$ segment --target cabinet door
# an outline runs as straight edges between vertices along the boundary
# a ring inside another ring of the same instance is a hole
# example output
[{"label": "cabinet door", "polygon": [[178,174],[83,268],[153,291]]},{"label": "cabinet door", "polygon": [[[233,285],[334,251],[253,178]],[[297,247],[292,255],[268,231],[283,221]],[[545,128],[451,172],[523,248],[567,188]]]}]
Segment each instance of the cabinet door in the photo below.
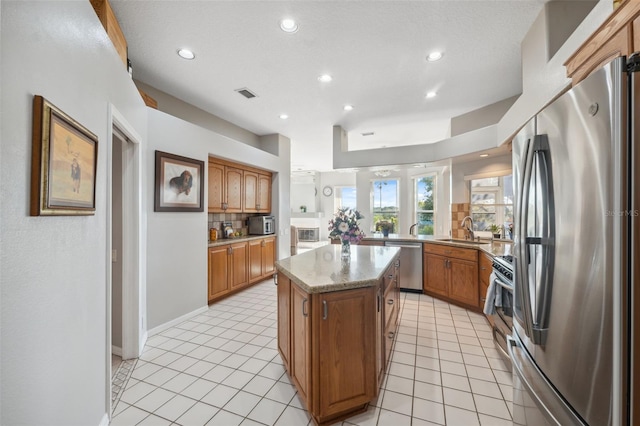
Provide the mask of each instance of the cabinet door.
[{"label": "cabinet door", "polygon": [[448,288],[448,274],[446,258],[441,256],[429,254],[424,254],[424,290],[446,297],[449,295]]},{"label": "cabinet door", "polygon": [[384,282],[381,282],[377,289],[376,296],[376,328],[375,332],[376,336],[376,345],[375,349],[376,359],[376,369],[377,376],[376,390],[380,387],[384,378],[385,362],[384,332],[385,314],[384,306],[383,302]]},{"label": "cabinet door", "polygon": [[[320,373],[317,388],[318,394],[318,417],[322,418],[350,409],[360,404],[366,404],[376,396],[376,361],[374,356],[376,341],[375,329],[376,321],[376,287],[358,289],[319,294],[314,301],[314,333],[317,333],[319,345],[317,352]],[[316,299],[319,303],[315,304]]]},{"label": "cabinet door", "polygon": [[258,174],[253,172],[248,171],[244,171],[244,184],[243,211],[246,212],[253,213],[258,212]]},{"label": "cabinet door", "polygon": [[449,297],[453,299],[469,305],[478,306],[478,267],[476,262],[465,261],[457,259],[449,259],[449,272],[450,278]]},{"label": "cabinet door", "polygon": [[253,282],[257,281],[261,279],[263,275],[262,261],[263,253],[263,240],[253,240],[248,242],[249,256],[248,262],[249,276],[249,281]]},{"label": "cabinet door", "polygon": [[478,306],[483,310],[486,297],[487,289],[489,285],[491,272],[492,272],[492,258],[488,255],[483,253],[479,255],[479,277],[478,281],[479,283]]},{"label": "cabinet door", "polygon": [[208,299],[209,301],[229,291],[228,278],[228,246],[221,246],[217,247],[208,248]]},{"label": "cabinet door", "polygon": [[294,382],[298,390],[299,395],[303,400],[305,406],[309,408],[308,398],[311,387],[311,318],[309,314],[311,309],[311,299],[307,293],[303,291],[295,284],[291,284],[291,353],[290,366],[291,378]]},{"label": "cabinet door", "polygon": [[275,238],[268,238],[263,240],[262,249],[262,273],[263,277],[267,277],[271,275],[275,272]]},{"label": "cabinet door", "polygon": [[230,285],[232,290],[233,289],[244,286],[248,284],[248,275],[247,271],[248,255],[248,243],[246,242],[233,244],[231,246],[231,262],[230,260],[231,278]]},{"label": "cabinet door", "polygon": [[262,213],[271,213],[271,193],[272,187],[271,180],[271,176],[267,175],[259,174],[258,177],[257,206],[256,204],[256,209]]},{"label": "cabinet door", "polygon": [[208,170],[208,212],[223,212],[224,195],[224,166],[213,163],[209,163]]},{"label": "cabinet door", "polygon": [[242,212],[243,175],[243,170],[226,166],[225,169],[225,173],[226,207],[225,212],[229,213],[238,212]]},{"label": "cabinet door", "polygon": [[291,314],[290,310],[291,290],[291,283],[289,278],[285,274],[279,273],[277,279],[277,298],[278,320],[277,326],[278,328],[278,349],[284,364],[286,371],[291,375],[290,364],[290,322]]}]

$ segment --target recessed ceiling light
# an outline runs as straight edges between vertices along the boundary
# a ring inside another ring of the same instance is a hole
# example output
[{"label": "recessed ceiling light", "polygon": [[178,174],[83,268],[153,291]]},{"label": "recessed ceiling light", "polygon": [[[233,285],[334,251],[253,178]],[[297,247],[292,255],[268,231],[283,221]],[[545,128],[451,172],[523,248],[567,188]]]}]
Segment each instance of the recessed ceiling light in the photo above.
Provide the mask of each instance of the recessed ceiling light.
[{"label": "recessed ceiling light", "polygon": [[426,98],[433,98],[438,94],[434,91],[431,91],[426,94]]},{"label": "recessed ceiling light", "polygon": [[327,74],[324,74],[320,76],[319,75],[318,80],[321,82],[331,82],[332,80],[332,79],[331,75]]},{"label": "recessed ceiling light", "polygon": [[289,118],[290,117],[286,114],[281,114],[280,113],[279,118],[285,120]]},{"label": "recessed ceiling light", "polygon": [[285,32],[289,33],[293,33],[297,32],[298,28],[298,25],[295,20],[294,20],[290,18],[285,18],[280,21],[280,28]]},{"label": "recessed ceiling light", "polygon": [[354,107],[351,105],[344,105],[343,109],[345,110],[343,111],[352,111]]},{"label": "recessed ceiling light", "polygon": [[442,52],[436,51],[430,53],[429,54],[426,59],[430,62],[434,62],[439,60],[441,59],[443,55]]},{"label": "recessed ceiling light", "polygon": [[190,50],[186,49],[179,49],[177,52],[178,55],[184,59],[191,60],[195,58],[195,54]]},{"label": "recessed ceiling light", "polygon": [[484,157],[482,158],[487,157],[490,155],[486,153],[482,154],[480,154],[480,157]]}]

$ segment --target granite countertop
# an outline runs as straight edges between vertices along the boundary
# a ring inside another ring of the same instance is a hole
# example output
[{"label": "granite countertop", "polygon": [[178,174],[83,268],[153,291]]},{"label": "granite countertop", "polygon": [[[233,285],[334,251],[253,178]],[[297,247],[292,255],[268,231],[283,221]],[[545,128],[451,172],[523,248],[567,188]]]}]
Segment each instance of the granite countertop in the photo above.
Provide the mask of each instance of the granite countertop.
[{"label": "granite countertop", "polygon": [[475,249],[486,253],[493,257],[497,256],[513,254],[513,244],[510,240],[500,241],[480,241],[480,243],[472,243],[462,240],[456,240],[446,236],[420,235],[416,236],[407,234],[390,234],[389,237],[383,237],[381,233],[364,237],[364,241],[419,242],[446,245],[458,247]]},{"label": "granite countertop", "polygon": [[272,237],[276,237],[275,233],[268,235],[252,235],[230,238],[225,238],[219,239],[215,241],[208,241],[208,247],[213,247],[225,245],[235,243],[247,241],[267,238]]},{"label": "granite countertop", "polygon": [[276,262],[276,269],[284,274],[300,287],[308,293],[321,293],[373,286],[378,284],[387,268],[399,257],[400,249],[395,247],[367,246],[351,245],[351,258],[347,261],[341,259],[341,245],[330,244],[307,252],[280,260]]}]

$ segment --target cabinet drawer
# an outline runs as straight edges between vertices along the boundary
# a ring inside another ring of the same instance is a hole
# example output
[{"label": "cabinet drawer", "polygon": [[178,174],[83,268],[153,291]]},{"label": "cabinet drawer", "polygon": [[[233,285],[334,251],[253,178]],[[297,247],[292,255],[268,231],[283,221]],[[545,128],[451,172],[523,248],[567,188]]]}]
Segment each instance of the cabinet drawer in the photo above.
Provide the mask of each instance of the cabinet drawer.
[{"label": "cabinet drawer", "polygon": [[426,243],[423,244],[425,253],[429,253],[449,257],[472,261],[477,261],[477,251],[474,249],[468,249],[445,245],[431,244]]},{"label": "cabinet drawer", "polygon": [[398,314],[398,305],[399,301],[395,299],[396,293],[393,289],[393,285],[385,291],[382,301],[383,307],[385,314],[384,326],[387,328],[390,326],[392,320],[395,324],[395,319]]}]

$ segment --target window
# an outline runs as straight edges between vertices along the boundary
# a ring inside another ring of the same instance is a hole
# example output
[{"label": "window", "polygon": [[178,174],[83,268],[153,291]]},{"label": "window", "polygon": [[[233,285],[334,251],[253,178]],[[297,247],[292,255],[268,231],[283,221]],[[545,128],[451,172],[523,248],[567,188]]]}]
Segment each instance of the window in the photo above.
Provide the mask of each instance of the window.
[{"label": "window", "polygon": [[334,201],[335,209],[341,208],[345,208],[356,209],[357,204],[356,197],[356,187],[344,186],[336,186],[334,194]]},{"label": "window", "polygon": [[435,183],[436,179],[435,175],[428,175],[414,178],[415,210],[415,214],[414,219],[417,224],[417,235],[434,235],[435,222],[435,210],[434,206],[435,202]]},{"label": "window", "polygon": [[377,224],[381,221],[387,221],[393,224],[390,232],[395,233],[399,231],[399,195],[398,191],[400,182],[396,179],[385,179],[383,180],[374,180],[371,182],[372,218],[373,231],[377,230]]},{"label": "window", "polygon": [[492,225],[497,225],[500,229],[500,233],[507,238],[511,238],[512,236],[509,230],[513,222],[514,209],[513,208],[513,196],[512,175],[507,176],[491,177],[471,180],[471,215],[474,222],[474,226],[475,230],[484,231],[489,231]]}]

